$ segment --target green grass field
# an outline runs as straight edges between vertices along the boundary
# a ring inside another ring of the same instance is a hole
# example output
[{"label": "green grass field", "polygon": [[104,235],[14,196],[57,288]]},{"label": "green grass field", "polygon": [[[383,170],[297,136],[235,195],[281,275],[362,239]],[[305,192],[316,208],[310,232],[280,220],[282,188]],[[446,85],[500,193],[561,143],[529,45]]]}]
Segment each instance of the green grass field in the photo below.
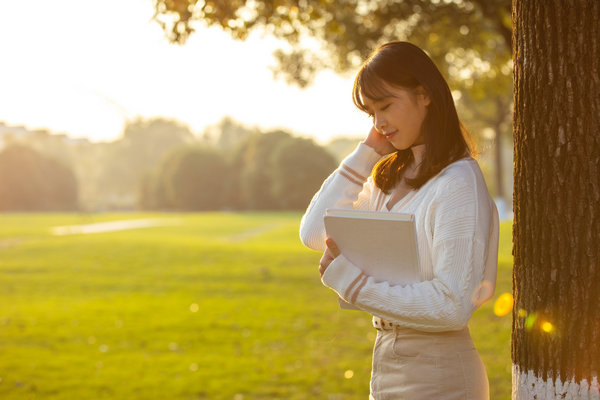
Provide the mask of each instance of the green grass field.
[{"label": "green grass field", "polygon": [[[371,349],[375,334],[367,313],[340,310],[333,292],[321,285],[316,267],[321,254],[304,248],[298,240],[299,213],[209,213],[197,214],[0,214],[0,399],[290,399],[365,400],[368,396]],[[496,317],[491,300],[476,312],[470,323],[472,335],[487,367],[493,399],[510,399],[510,316]],[[52,236],[51,227],[139,218],[160,218],[177,224],[115,232],[82,235]],[[502,224],[498,285],[494,300],[503,292],[511,292],[510,224]]]}]

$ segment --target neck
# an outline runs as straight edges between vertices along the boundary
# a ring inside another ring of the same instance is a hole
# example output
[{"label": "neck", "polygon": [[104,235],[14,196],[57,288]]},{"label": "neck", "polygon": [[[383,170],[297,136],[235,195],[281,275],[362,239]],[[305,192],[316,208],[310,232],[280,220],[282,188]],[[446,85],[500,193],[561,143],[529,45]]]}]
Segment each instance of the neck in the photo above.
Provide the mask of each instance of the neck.
[{"label": "neck", "polygon": [[415,166],[416,166],[420,165],[423,160],[425,152],[425,144],[421,144],[410,147],[414,158],[414,162]]}]

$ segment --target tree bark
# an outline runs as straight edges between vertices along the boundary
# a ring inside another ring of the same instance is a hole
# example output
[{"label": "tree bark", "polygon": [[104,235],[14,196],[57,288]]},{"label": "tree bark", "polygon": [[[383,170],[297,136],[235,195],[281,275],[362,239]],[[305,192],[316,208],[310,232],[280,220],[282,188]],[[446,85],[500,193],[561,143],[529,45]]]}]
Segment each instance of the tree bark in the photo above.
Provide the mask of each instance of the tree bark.
[{"label": "tree bark", "polygon": [[513,45],[515,101],[514,124],[514,152],[515,162],[513,248],[514,261],[513,280],[515,304],[513,315],[512,349],[513,371],[513,399],[599,399],[598,374],[600,370],[600,104],[600,4],[597,0],[513,0]]}]

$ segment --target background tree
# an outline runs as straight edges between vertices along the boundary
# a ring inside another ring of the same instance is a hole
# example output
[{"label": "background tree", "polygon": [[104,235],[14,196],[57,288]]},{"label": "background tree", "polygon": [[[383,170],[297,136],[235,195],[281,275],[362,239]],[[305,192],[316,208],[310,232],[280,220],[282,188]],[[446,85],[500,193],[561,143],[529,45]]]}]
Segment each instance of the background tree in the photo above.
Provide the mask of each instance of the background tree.
[{"label": "background tree", "polygon": [[245,208],[252,209],[273,210],[279,208],[279,201],[274,195],[271,189],[272,181],[270,160],[278,145],[292,137],[290,134],[282,131],[275,131],[266,133],[256,134],[251,136],[244,142],[240,146],[232,158],[234,172],[237,176],[235,179],[239,191],[237,204]]},{"label": "background tree", "polygon": [[250,136],[261,132],[256,128],[251,128],[244,125],[230,117],[226,116],[220,121],[217,124],[207,127],[203,133],[202,139],[219,150],[222,154],[233,154],[238,147]]},{"label": "background tree", "polygon": [[104,152],[100,161],[102,165],[101,173],[96,184],[104,190],[98,195],[103,197],[103,203],[112,208],[133,208],[137,197],[137,189],[146,173],[155,169],[165,155],[173,149],[192,143],[195,139],[193,134],[188,127],[176,121],[160,118],[148,119],[150,120],[138,119],[127,123],[121,138],[104,146]]},{"label": "background tree", "polygon": [[515,118],[514,123],[515,147],[514,295],[513,334],[512,350],[515,399],[595,399],[599,397],[600,344],[600,245],[600,77],[600,3],[595,0],[580,0],[575,2],[519,0],[514,3]]},{"label": "background tree", "polygon": [[45,156],[26,146],[20,145],[13,145],[3,150],[0,154],[0,211],[55,211],[76,210],[78,206],[77,182],[73,171],[60,162],[52,158]]},{"label": "background tree", "polygon": [[312,197],[317,191],[327,176],[331,174],[338,164],[334,157],[323,148],[319,146],[309,139],[295,137],[281,142],[275,149],[270,158],[271,191],[280,209],[294,209],[299,210],[306,209]]},{"label": "background tree", "polygon": [[329,153],[333,155],[339,164],[347,155],[349,155],[364,138],[358,137],[337,137],[328,142],[325,147]]},{"label": "background tree", "polygon": [[146,208],[158,208],[185,211],[218,210],[225,208],[224,195],[229,182],[229,167],[224,157],[215,150],[203,147],[194,146],[177,149],[168,154],[162,163],[157,173],[153,176],[147,176],[142,182],[140,205]]},{"label": "background tree", "polygon": [[[175,43],[184,43],[191,33],[195,22],[200,22],[207,26],[218,26],[238,39],[244,39],[253,31],[262,31],[284,40],[288,44],[273,53],[279,64],[275,74],[302,87],[308,85],[320,70],[326,68],[339,72],[354,70],[379,43],[396,39],[408,40],[426,49],[447,78],[455,93],[461,92],[474,121],[484,121],[493,134],[492,142],[500,144],[502,135],[509,136],[511,132],[507,127],[511,116],[511,0],[475,0],[453,1],[419,0],[348,0],[343,2],[295,0],[265,1],[153,0],[156,11],[155,18],[163,27],[168,38]],[[497,145],[494,154],[496,195],[506,197],[504,189],[502,145]],[[465,109],[458,100],[459,112]],[[472,133],[477,136],[477,130],[471,129]]]}]

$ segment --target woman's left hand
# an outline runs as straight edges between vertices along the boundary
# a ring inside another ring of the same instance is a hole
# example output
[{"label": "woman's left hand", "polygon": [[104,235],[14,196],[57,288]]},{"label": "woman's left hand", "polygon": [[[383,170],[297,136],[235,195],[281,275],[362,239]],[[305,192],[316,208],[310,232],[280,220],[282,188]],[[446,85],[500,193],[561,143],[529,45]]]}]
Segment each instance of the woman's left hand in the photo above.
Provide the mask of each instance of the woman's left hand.
[{"label": "woman's left hand", "polygon": [[341,254],[341,253],[336,243],[331,238],[327,238],[326,241],[327,248],[324,252],[322,257],[320,261],[319,268],[321,278],[325,272],[327,268],[334,259]]}]

